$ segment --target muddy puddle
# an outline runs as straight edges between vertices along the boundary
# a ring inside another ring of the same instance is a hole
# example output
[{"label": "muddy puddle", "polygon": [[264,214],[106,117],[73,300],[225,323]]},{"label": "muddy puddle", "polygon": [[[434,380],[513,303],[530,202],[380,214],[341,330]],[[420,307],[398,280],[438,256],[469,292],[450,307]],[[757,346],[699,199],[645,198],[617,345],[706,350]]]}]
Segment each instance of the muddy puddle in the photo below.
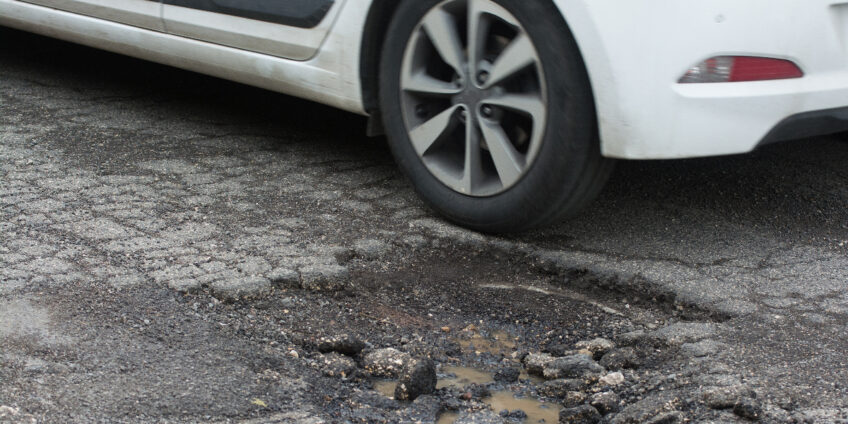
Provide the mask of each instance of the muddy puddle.
[{"label": "muddy puddle", "polygon": [[462,348],[465,352],[478,354],[487,353],[497,355],[501,354],[507,356],[516,350],[516,338],[504,331],[495,331],[489,332],[485,335],[480,333],[475,330],[470,331],[470,337],[462,338],[458,341]]},{"label": "muddy puddle", "polygon": [[[493,391],[491,395],[483,400],[497,413],[505,410],[512,411],[520,410],[528,415],[523,423],[554,423],[558,422],[560,408],[558,404],[545,402],[529,397],[517,397],[511,390]],[[489,331],[477,329],[474,325],[470,325],[461,331],[456,340],[460,345],[465,353],[474,355],[489,354],[510,357],[515,351],[518,344],[518,339],[505,331],[499,330]],[[462,388],[470,384],[486,384],[494,382],[494,377],[492,373],[471,367],[453,366],[445,366],[440,369],[440,377],[437,383],[437,388],[453,387]],[[374,385],[375,390],[387,397],[393,398],[397,381],[376,381]],[[449,411],[440,415],[436,424],[453,424],[459,417],[458,413]],[[530,376],[523,369],[519,378],[523,380],[530,379],[534,384],[543,381],[540,377]]]},{"label": "muddy puddle", "polygon": [[[531,397],[516,397],[513,392],[505,390],[493,392],[489,397],[483,399],[496,413],[505,410],[511,411],[520,410],[526,413],[528,417],[523,421],[527,423],[558,423],[559,405],[552,403],[547,403]],[[437,388],[441,388],[453,386],[461,388],[469,384],[486,384],[494,381],[493,374],[469,367],[442,367],[442,373],[447,377],[438,379]],[[386,397],[393,398],[397,381],[376,381],[373,388]],[[453,424],[460,415],[453,412],[445,412],[438,417],[437,424]]]}]

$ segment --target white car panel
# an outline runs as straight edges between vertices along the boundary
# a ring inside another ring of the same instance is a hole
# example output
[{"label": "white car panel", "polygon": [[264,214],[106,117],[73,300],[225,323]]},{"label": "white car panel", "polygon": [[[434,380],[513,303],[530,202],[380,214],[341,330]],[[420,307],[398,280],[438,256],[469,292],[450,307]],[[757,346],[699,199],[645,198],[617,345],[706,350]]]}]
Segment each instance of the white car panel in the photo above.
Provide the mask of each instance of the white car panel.
[{"label": "white car panel", "polygon": [[339,12],[344,6],[345,0],[337,0],[319,25],[313,28],[300,28],[211,12],[170,5],[163,5],[163,17],[168,32],[173,34],[271,55],[305,61],[315,55],[325,39]]},{"label": "white car panel", "polygon": [[159,31],[164,31],[164,26],[161,17],[161,9],[158,1],[142,0],[21,0],[31,3],[80,14],[104,19]]},{"label": "white car panel", "polygon": [[[803,112],[848,106],[848,59],[845,52],[848,39],[848,14],[845,1],[823,0],[714,0],[694,2],[651,0],[628,2],[617,0],[556,0],[574,33],[586,61],[596,99],[604,156],[631,159],[663,159],[743,153],[753,150],[772,128],[787,117]],[[676,84],[688,68],[705,59],[720,55],[772,56],[796,61],[806,74],[802,79],[714,84]]]},{"label": "white car panel", "polygon": [[319,53],[307,61],[285,59],[163,33],[13,0],[0,0],[0,24],[61,39],[240,82],[320,102],[356,113],[364,114],[358,60],[361,34],[368,8],[345,7],[351,11],[343,14],[336,24],[341,31],[331,32]]}]

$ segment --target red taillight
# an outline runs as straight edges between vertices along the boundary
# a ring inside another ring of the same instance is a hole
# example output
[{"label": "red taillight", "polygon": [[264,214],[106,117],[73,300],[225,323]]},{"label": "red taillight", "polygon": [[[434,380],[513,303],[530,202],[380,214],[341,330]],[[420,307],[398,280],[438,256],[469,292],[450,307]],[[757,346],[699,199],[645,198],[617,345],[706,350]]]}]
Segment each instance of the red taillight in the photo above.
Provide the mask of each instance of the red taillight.
[{"label": "red taillight", "polygon": [[783,59],[743,56],[719,56],[704,61],[688,70],[686,74],[680,79],[678,83],[709,83],[759,81],[798,78],[803,77],[803,72],[794,62]]},{"label": "red taillight", "polygon": [[804,75],[800,68],[792,62],[787,60],[757,57],[735,57],[734,64],[730,76],[729,82],[738,82],[799,78]]}]

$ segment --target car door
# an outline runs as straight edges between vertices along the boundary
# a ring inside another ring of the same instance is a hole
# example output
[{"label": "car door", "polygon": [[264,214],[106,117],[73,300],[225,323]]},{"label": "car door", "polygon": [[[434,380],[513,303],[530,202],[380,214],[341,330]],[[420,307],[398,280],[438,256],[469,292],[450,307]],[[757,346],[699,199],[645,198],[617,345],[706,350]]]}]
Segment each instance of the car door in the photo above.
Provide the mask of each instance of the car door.
[{"label": "car door", "polygon": [[162,14],[167,31],[173,34],[256,52],[297,60],[306,60],[313,56],[321,45],[342,5],[345,0],[163,0]]},{"label": "car door", "polygon": [[164,31],[164,26],[161,17],[161,6],[158,0],[20,0],[26,2],[56,9],[99,18],[144,28],[160,31]]}]

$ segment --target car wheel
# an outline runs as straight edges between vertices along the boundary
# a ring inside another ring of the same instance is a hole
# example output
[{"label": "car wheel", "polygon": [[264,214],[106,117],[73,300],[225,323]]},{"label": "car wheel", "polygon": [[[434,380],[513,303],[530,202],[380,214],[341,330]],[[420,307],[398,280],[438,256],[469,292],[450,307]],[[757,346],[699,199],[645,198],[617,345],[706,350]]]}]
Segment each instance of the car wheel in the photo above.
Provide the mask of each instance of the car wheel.
[{"label": "car wheel", "polygon": [[600,155],[594,104],[589,81],[578,47],[559,11],[549,1],[505,0],[427,0],[402,2],[391,23],[383,49],[380,66],[380,107],[385,128],[395,159],[423,199],[437,211],[458,224],[485,232],[508,232],[526,230],[575,214],[597,195],[611,171],[612,162]]}]

